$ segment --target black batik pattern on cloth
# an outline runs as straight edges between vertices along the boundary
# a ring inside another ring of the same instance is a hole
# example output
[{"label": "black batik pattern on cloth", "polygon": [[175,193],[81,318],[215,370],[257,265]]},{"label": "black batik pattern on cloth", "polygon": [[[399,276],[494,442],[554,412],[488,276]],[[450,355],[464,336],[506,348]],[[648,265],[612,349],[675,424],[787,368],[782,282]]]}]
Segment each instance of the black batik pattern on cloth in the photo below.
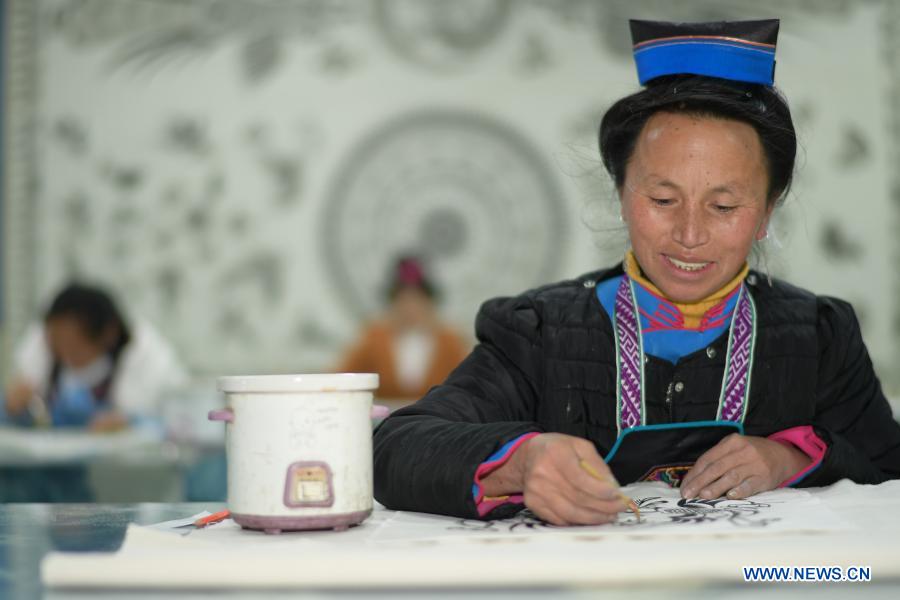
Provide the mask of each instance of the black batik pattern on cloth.
[{"label": "black batik pattern on cloth", "polygon": [[[688,526],[716,522],[726,522],[738,528],[761,528],[782,519],[765,516],[766,510],[772,507],[772,503],[763,503],[748,499],[740,499],[734,500],[725,498],[709,499],[669,499],[658,496],[635,498],[641,514],[640,520],[633,512],[621,513],[618,520],[608,526],[619,528],[626,527],[638,530],[666,525]],[[542,520],[527,508],[508,520],[483,521],[462,519],[447,530],[464,530],[480,532],[515,532],[519,533],[544,529],[568,529],[557,527]]]},{"label": "black batik pattern on cloth", "polygon": [[721,521],[728,522],[737,527],[764,527],[781,519],[779,518],[767,518],[762,514],[773,504],[757,502],[749,499],[734,500],[725,498],[709,499],[679,499],[675,501],[659,497],[648,497],[635,500],[640,510],[640,520],[632,513],[623,514],[614,525],[619,527],[654,526],[671,524],[690,525]]}]

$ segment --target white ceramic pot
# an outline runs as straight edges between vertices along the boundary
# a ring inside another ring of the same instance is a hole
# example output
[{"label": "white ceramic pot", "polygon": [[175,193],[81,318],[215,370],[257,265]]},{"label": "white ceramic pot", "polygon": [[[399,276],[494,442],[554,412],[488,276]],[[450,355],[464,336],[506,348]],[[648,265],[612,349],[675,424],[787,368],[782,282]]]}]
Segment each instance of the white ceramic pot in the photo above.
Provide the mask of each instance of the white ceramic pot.
[{"label": "white ceramic pot", "polygon": [[218,378],[218,388],[225,393],[225,409],[209,412],[209,420],[226,421],[226,445],[228,477],[228,507],[235,521],[246,528],[261,529],[271,533],[289,530],[334,528],[343,529],[363,521],[373,510],[373,491],[372,416],[386,416],[383,407],[372,408],[373,391],[378,387],[378,374],[341,373],[261,376],[235,376]]}]

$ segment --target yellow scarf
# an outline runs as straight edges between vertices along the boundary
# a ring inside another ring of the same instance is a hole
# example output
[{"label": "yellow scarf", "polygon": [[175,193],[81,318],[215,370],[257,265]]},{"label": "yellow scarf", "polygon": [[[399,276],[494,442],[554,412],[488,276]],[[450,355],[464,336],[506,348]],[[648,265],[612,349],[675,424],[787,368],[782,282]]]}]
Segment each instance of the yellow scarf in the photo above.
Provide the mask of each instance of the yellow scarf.
[{"label": "yellow scarf", "polygon": [[[720,289],[705,298],[693,303],[677,303],[667,299],[671,303],[678,308],[684,317],[685,329],[697,329],[707,311],[720,302],[739,286],[749,272],[749,266],[746,262],[737,275]],[[643,276],[632,250],[628,250],[625,256],[624,264],[625,270],[629,277],[653,293],[662,298],[667,298],[656,286]]]}]

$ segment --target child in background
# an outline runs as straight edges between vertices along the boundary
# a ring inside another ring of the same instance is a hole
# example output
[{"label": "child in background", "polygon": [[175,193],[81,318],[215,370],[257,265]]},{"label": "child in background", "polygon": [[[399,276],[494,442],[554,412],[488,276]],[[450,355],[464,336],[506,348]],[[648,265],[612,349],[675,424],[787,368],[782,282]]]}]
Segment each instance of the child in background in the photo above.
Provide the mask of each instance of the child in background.
[{"label": "child in background", "polygon": [[[165,393],[185,384],[187,377],[174,352],[161,336],[147,324],[138,323],[132,328],[109,295],[101,289],[73,283],[63,289],[53,300],[41,323],[30,328],[17,352],[13,378],[0,402],[0,424],[28,427],[78,428],[99,432],[120,430],[130,426],[158,424],[160,405]],[[76,462],[72,464],[0,467],[0,502],[87,502],[93,500],[86,465]]]},{"label": "child in background", "polygon": [[186,375],[170,346],[148,324],[140,323],[132,329],[110,295],[98,288],[72,283],[55,297],[45,315],[42,325],[32,326],[17,352],[14,379],[7,388],[0,414],[5,413],[6,420],[21,425],[64,427],[85,427],[97,431],[119,430],[142,418],[157,416],[161,398],[166,390],[182,385],[186,380]]}]

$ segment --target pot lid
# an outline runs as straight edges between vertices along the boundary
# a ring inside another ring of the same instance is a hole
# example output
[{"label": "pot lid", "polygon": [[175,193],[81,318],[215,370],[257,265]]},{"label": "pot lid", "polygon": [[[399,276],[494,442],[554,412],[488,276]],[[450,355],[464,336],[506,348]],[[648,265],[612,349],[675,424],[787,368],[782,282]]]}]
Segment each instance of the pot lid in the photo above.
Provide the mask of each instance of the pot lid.
[{"label": "pot lid", "polygon": [[225,376],[217,378],[218,389],[226,393],[231,392],[243,393],[252,392],[299,392],[348,391],[364,391],[377,389],[379,382],[379,374],[371,373],[331,373],[329,374],[299,374],[265,375]]}]

